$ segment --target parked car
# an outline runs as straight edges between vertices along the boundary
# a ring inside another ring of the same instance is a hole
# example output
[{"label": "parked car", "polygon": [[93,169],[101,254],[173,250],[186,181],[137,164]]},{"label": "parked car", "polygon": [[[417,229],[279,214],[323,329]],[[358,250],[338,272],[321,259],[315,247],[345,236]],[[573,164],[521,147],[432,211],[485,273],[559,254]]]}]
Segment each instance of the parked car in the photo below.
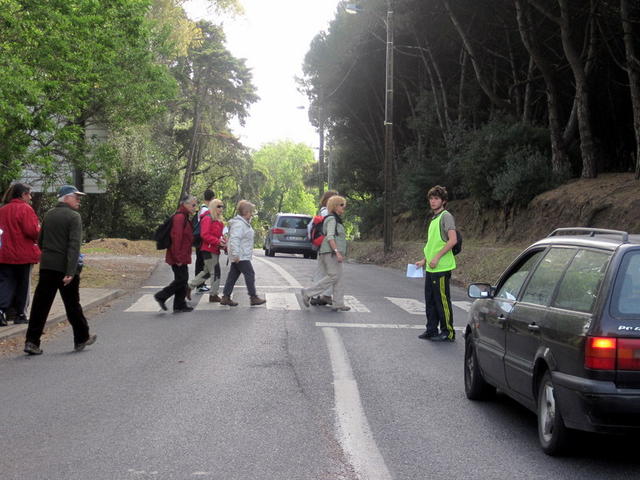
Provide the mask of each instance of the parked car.
[{"label": "parked car", "polygon": [[488,398],[498,389],[537,413],[538,437],[544,453],[555,455],[565,451],[575,430],[611,433],[639,431],[640,427],[640,236],[619,231],[585,228],[561,228],[524,250],[501,276],[496,285],[473,283],[468,288],[468,295],[476,300],[471,307],[465,333],[464,382],[467,398],[474,400]]},{"label": "parked car", "polygon": [[265,255],[273,257],[277,253],[286,253],[303,254],[304,258],[317,258],[317,253],[314,249],[308,236],[307,227],[312,218],[310,215],[289,213],[278,213],[275,217],[265,239],[264,249]]}]

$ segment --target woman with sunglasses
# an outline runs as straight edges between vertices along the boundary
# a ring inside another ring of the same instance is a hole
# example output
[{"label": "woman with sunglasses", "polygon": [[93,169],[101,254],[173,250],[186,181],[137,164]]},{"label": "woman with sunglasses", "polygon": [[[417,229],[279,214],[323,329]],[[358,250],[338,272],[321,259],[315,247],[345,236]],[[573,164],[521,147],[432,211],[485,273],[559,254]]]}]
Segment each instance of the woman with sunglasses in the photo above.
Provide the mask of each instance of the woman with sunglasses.
[{"label": "woman with sunglasses", "polygon": [[325,237],[318,252],[318,261],[323,274],[321,278],[308,288],[303,288],[301,292],[304,305],[309,308],[311,297],[322,294],[328,287],[333,287],[332,311],[348,311],[351,307],[344,305],[343,265],[346,253],[346,236],[342,218],[346,205],[346,198],[337,195],[330,198],[327,202],[327,209],[329,213],[324,221],[323,230]]},{"label": "woman with sunglasses", "polygon": [[220,302],[219,291],[220,281],[220,277],[215,275],[215,267],[219,265],[219,257],[221,253],[221,248],[226,247],[226,240],[223,235],[224,225],[223,221],[224,203],[218,199],[213,199],[209,204],[209,209],[201,214],[200,225],[200,229],[201,243],[200,248],[202,257],[204,262],[203,270],[187,284],[190,290],[198,287],[204,283],[208,275],[212,276],[211,288],[209,298],[209,302]]}]

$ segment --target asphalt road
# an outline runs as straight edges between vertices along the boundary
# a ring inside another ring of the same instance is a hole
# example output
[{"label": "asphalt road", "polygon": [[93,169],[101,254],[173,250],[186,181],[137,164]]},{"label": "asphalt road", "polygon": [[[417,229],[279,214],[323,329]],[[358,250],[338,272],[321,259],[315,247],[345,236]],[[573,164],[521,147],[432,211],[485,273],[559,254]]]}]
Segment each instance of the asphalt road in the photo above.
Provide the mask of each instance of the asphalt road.
[{"label": "asphalt road", "polygon": [[[345,272],[351,312],[337,313],[322,307],[303,308],[298,287],[308,283],[316,262],[290,254],[267,258],[257,250],[254,260],[259,294],[267,294],[267,306],[251,307],[241,280],[233,294],[242,304],[234,308],[208,304],[206,294],[193,313],[160,312],[150,296],[170,280],[170,270],[163,264],[140,292],[118,299],[108,311],[91,319],[92,331],[98,334],[98,342],[81,353],[72,353],[71,332],[65,330],[43,346],[45,354],[38,357],[17,356],[0,359],[0,479],[331,479],[513,479],[567,479],[638,478],[637,441],[622,437],[582,436],[571,458],[549,458],[538,449],[535,416],[501,394],[492,402],[469,402],[463,394],[463,339],[460,331],[456,343],[433,343],[416,338],[424,324],[422,280],[405,278],[402,272],[365,265],[347,264]],[[464,326],[468,300],[462,291],[453,288],[455,325]]]}]

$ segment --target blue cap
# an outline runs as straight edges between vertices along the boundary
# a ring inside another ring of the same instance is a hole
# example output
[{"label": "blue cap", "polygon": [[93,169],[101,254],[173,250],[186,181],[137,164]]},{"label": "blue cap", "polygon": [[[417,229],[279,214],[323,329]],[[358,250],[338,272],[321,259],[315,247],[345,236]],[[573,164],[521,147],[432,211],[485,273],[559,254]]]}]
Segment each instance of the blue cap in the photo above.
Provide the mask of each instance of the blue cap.
[{"label": "blue cap", "polygon": [[64,197],[64,196],[73,194],[80,195],[87,195],[84,193],[79,191],[75,186],[71,185],[63,185],[63,186],[59,188],[57,196],[58,196],[58,198]]}]

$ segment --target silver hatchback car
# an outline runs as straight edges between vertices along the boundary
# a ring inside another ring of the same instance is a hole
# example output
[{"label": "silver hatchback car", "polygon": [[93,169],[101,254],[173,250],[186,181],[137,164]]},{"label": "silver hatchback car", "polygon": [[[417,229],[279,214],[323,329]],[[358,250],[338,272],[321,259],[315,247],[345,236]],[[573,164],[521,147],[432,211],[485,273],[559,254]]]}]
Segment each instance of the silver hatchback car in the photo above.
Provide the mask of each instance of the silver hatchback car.
[{"label": "silver hatchback car", "polygon": [[266,235],[264,247],[265,255],[272,257],[277,253],[288,253],[301,254],[306,258],[316,258],[317,254],[308,236],[307,226],[311,220],[312,216],[304,214],[284,213],[278,213],[275,217],[271,227]]}]

